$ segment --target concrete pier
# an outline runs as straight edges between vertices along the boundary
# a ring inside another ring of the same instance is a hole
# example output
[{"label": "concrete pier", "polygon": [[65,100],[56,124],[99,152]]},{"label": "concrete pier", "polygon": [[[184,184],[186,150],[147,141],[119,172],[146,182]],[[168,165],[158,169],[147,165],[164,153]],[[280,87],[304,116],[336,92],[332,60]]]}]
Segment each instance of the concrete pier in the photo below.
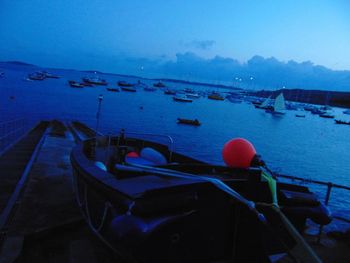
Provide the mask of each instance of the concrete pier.
[{"label": "concrete pier", "polygon": [[75,143],[72,135],[66,131],[66,137],[58,137],[47,134],[30,172],[27,184],[16,205],[15,211],[7,226],[5,238],[0,256],[0,263],[21,262],[100,262],[117,262],[114,255],[89,230],[76,204],[72,183],[72,171],[69,158],[70,152]]}]

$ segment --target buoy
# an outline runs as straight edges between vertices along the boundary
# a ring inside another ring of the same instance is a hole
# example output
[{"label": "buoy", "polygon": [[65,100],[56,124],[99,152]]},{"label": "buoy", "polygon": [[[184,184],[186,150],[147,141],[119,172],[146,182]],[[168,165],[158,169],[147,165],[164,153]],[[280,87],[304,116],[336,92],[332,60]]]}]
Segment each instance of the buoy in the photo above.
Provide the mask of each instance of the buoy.
[{"label": "buoy", "polygon": [[107,169],[105,165],[101,162],[98,161],[96,162],[95,163],[96,166],[104,171],[107,171]]},{"label": "buoy", "polygon": [[222,152],[223,159],[227,166],[234,168],[249,168],[254,157],[256,155],[256,151],[254,147],[248,140],[241,138],[236,138],[227,142],[224,146]]},{"label": "buoy", "polygon": [[130,152],[125,156],[127,157],[129,157],[134,158],[132,157],[136,158],[140,156],[139,155],[138,153],[133,151],[134,152]]},{"label": "buoy", "polygon": [[154,165],[165,165],[167,162],[166,158],[159,152],[154,149],[149,147],[146,147],[142,149],[140,153],[140,157],[141,157],[149,161],[154,163]]}]

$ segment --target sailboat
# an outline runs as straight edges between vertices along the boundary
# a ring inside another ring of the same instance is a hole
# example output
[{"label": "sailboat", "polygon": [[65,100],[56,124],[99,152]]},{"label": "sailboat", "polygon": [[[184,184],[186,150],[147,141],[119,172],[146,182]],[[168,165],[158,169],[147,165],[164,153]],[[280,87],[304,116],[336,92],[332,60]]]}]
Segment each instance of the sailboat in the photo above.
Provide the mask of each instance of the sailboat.
[{"label": "sailboat", "polygon": [[260,105],[255,105],[255,108],[264,109],[269,109],[272,107],[270,106],[271,100],[271,95]]},{"label": "sailboat", "polygon": [[265,111],[271,113],[273,114],[277,114],[280,115],[285,114],[286,107],[285,106],[285,100],[283,94],[284,93],[280,93],[276,98],[273,107],[273,109],[269,109]]}]

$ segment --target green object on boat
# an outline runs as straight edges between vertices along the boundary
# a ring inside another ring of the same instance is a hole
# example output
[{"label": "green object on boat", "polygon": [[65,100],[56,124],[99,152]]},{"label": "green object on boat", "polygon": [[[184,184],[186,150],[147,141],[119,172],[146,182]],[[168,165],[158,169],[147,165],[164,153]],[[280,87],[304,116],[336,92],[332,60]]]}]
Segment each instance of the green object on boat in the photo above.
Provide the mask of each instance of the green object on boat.
[{"label": "green object on boat", "polygon": [[262,172],[261,176],[267,181],[271,192],[272,198],[272,203],[277,206],[278,206],[277,191],[277,185],[276,181],[273,177],[266,169],[262,168]]}]

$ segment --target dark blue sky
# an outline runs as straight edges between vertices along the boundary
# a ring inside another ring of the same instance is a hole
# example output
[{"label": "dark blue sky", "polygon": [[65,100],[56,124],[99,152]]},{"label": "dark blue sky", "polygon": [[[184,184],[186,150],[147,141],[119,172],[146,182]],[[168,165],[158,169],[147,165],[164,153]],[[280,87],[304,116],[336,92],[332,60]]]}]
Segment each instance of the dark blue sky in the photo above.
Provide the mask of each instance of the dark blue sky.
[{"label": "dark blue sky", "polygon": [[93,68],[115,73],[125,61],[141,58],[153,61],[176,60],[176,55],[191,52],[202,58],[209,59],[217,56],[237,59],[241,63],[245,62],[255,55],[266,57],[274,57],[281,61],[293,60],[300,62],[309,60],[332,69],[350,69],[350,1],[344,0],[327,1],[323,0],[274,0],[236,1],[230,0],[210,1],[200,0],[196,1],[182,0],[125,1],[109,0],[60,0],[54,1],[32,0],[0,0],[0,60],[20,60],[45,66],[84,69]]}]

